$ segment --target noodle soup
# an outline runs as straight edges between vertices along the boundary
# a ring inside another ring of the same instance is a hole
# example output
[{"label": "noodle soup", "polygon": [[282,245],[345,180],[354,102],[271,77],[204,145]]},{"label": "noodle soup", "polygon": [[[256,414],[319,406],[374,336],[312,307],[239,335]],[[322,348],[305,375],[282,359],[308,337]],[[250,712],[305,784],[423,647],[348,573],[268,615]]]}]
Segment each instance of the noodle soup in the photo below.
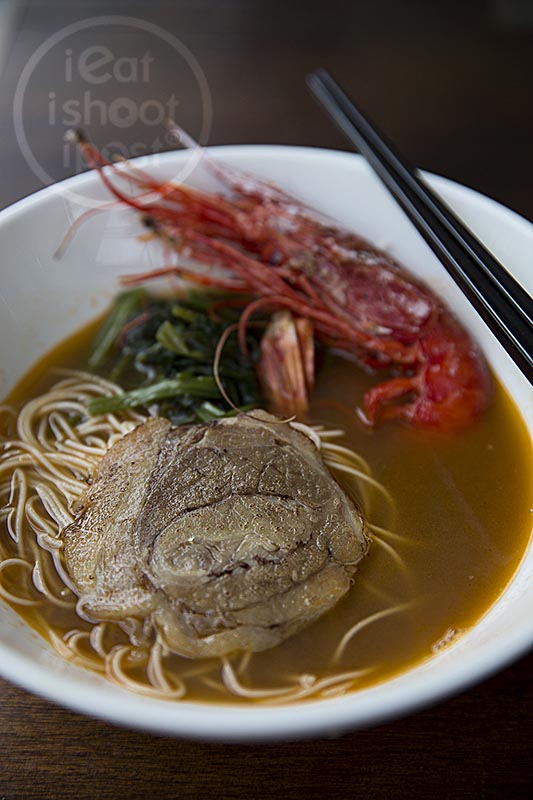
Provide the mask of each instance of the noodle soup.
[{"label": "noodle soup", "polygon": [[[83,417],[83,403],[92,396],[107,392],[104,381],[81,373],[59,376],[53,369],[85,369],[94,324],[68,340],[37,364],[6,400],[16,410],[31,402],[19,429],[26,431],[26,454],[45,434],[54,452],[67,453],[71,483],[62,484],[66,474],[60,458],[56,458],[57,480],[37,485],[3,473],[3,500],[10,511],[3,513],[1,590],[8,602],[66,658],[83,667],[101,672],[123,686],[157,697],[212,702],[247,702],[275,704],[345,693],[378,683],[435,655],[469,630],[494,602],[514,573],[528,541],[531,494],[531,444],[519,415],[504,390],[498,384],[491,408],[472,429],[456,438],[429,434],[390,424],[369,432],[357,419],[352,408],[370,381],[349,360],[330,353],[322,366],[308,420],[321,435],[335,461],[349,447],[371,466],[370,480],[354,481],[349,472],[331,470],[348,492],[353,492],[368,518],[373,541],[368,557],[359,565],[348,594],[319,621],[268,651],[194,660],[167,653],[163,645],[134,631],[129,635],[113,622],[92,623],[75,612],[76,597],[57,573],[64,575],[53,520],[66,512],[53,507],[83,489],[85,478],[107,446],[144,419],[138,411],[122,412],[92,421]],[[20,526],[19,542],[13,542],[17,514],[23,518],[23,501],[38,535],[25,520]],[[3,415],[3,436],[14,436],[10,414]]]},{"label": "noodle soup", "polygon": [[[324,362],[308,421],[345,429],[343,444],[367,458],[373,477],[394,497],[396,517],[371,492],[370,520],[388,531],[431,541],[428,552],[388,537],[402,561],[417,562],[414,594],[428,600],[425,615],[405,617],[403,611],[377,619],[384,636],[371,655],[385,654],[379,674],[364,673],[362,653],[372,632],[373,622],[353,633],[344,651],[344,660],[331,666],[334,650],[358,622],[414,596],[394,591],[400,577],[384,547],[375,540],[357,570],[350,592],[322,619],[271,650],[251,656],[249,664],[231,661],[242,692],[267,690],[267,695],[242,698],[219,686],[233,674],[218,667],[212,675],[181,676],[187,691],[177,703],[125,691],[94,669],[94,651],[76,631],[90,632],[90,624],[54,608],[43,632],[35,606],[15,611],[0,601],[2,631],[1,668],[4,677],[67,707],[120,724],[168,734],[234,742],[329,734],[382,721],[458,691],[521,655],[532,642],[533,630],[530,616],[533,552],[528,545],[531,462],[531,389],[398,210],[389,202],[359,156],[301,148],[234,146],[209,150],[225,163],[269,177],[350,228],[385,246],[443,299],[480,343],[497,381],[494,405],[462,442],[429,437],[389,422],[372,432],[360,427],[353,410],[369,380],[344,360]],[[87,209],[85,198],[108,201],[96,175],[87,173],[36,194],[1,213],[0,226],[3,238],[1,346],[3,396],[18,408],[65,377],[45,372],[58,365],[77,369],[86,363],[89,329],[69,339],[71,333],[105,310],[124,272],[141,273],[162,265],[151,243],[138,243],[139,223],[126,212],[96,215],[79,229],[62,260],[52,257],[72,220]],[[526,287],[531,289],[529,256],[533,242],[533,226],[504,207],[445,179],[427,176],[428,180]],[[162,179],[178,172],[188,155],[171,153],[135,163]],[[2,573],[2,585],[17,594],[37,592],[27,566]],[[50,647],[50,630],[60,635],[59,648],[72,659],[72,647],[93,660],[89,668],[80,668]],[[452,590],[446,588],[448,575],[455,576],[462,550],[480,569],[467,568]],[[276,687],[310,691],[296,707],[271,691]],[[383,575],[391,578],[372,605],[364,595],[367,585]],[[118,657],[128,677],[146,684],[146,663],[128,664]],[[458,540],[462,527],[446,529],[445,513],[454,523],[464,511],[469,535]],[[336,681],[313,695],[313,682],[332,675]],[[125,642],[121,632],[102,643],[105,650]],[[435,524],[446,538],[435,550],[431,530]],[[497,483],[497,491],[483,490],[485,470]],[[411,628],[398,635],[399,619],[412,620]],[[208,665],[203,661],[186,661],[190,672]],[[195,174],[193,183],[209,190],[212,186]],[[360,673],[342,683],[343,670]],[[492,451],[501,459],[502,471],[491,459]],[[316,651],[322,640],[329,651]],[[483,566],[481,552],[490,554]]]}]

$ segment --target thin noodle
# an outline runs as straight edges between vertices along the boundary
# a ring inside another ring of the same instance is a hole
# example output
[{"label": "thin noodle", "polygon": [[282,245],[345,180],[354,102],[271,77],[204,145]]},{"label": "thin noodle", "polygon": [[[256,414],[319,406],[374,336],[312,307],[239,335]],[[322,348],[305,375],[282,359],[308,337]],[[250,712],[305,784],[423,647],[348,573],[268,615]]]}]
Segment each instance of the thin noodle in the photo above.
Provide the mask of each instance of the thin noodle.
[{"label": "thin noodle", "polygon": [[107,652],[104,646],[103,641],[106,631],[107,623],[103,622],[93,626],[90,632],[90,643],[93,649],[104,659],[107,657]]},{"label": "thin noodle", "polygon": [[342,638],[334,653],[332,663],[337,663],[342,656],[347,646],[355,635],[368,626],[388,616],[405,610],[414,604],[410,602],[383,609],[360,620],[347,631]]},{"label": "thin noodle", "polygon": [[323,690],[334,685],[346,683],[350,685],[364,675],[369,673],[372,668],[367,668],[341,673],[318,680],[304,686],[296,684],[279,688],[267,688],[255,689],[244,685],[237,676],[228,658],[223,658],[222,680],[226,689],[236,695],[244,698],[260,700],[272,705],[282,702],[292,702],[315,694],[319,695]]},{"label": "thin noodle", "polygon": [[180,699],[185,693],[185,685],[177,678],[175,678],[175,689],[162,689],[140,681],[133,678],[125,672],[122,662],[128,658],[135,660],[136,656],[132,648],[128,645],[118,645],[111,650],[106,659],[105,665],[107,677],[122,687],[138,693],[159,699]]},{"label": "thin noodle", "polygon": [[381,493],[391,506],[394,506],[394,500],[390,494],[381,483],[364,472],[339,461],[335,460],[328,456],[323,459],[328,466],[351,475],[362,481],[367,483]]},{"label": "thin noodle", "polygon": [[407,566],[405,562],[398,553],[391,545],[381,538],[374,533],[373,537],[373,541],[377,543],[384,551],[388,553],[395,562],[400,570],[402,572],[406,575],[408,575],[408,570]]},{"label": "thin noodle", "polygon": [[12,593],[2,585],[2,581],[3,573],[11,567],[23,567],[31,572],[33,569],[33,565],[23,559],[18,557],[8,558],[0,563],[0,595],[10,602],[16,605],[27,606],[35,606],[39,605],[41,601],[38,599],[21,597]]},{"label": "thin noodle", "polygon": [[23,470],[16,468],[13,473],[11,483],[9,501],[10,512],[7,517],[7,529],[12,539],[17,543],[21,543],[25,505],[27,497],[27,482]]},{"label": "thin noodle", "polygon": [[[123,389],[106,380],[77,370],[60,370],[61,378],[50,390],[28,402],[18,414],[13,439],[0,439],[0,518],[5,522],[9,536],[0,540],[0,595],[14,605],[33,607],[54,649],[71,663],[101,673],[121,687],[156,698],[177,700],[187,694],[186,680],[199,680],[220,692],[269,704],[288,703],[310,697],[333,697],[357,687],[358,681],[370,668],[348,671],[321,678],[305,673],[291,677],[287,685],[268,688],[250,687],[243,681],[251,666],[252,652],[240,653],[235,665],[227,658],[215,658],[192,662],[169,653],[155,631],[138,620],[129,629],[126,623],[96,622],[84,612],[84,598],[77,595],[63,563],[61,531],[74,520],[73,505],[86,488],[88,479],[107,450],[127,433],[146,420],[146,416],[134,410],[89,417],[86,404],[94,397],[120,395]],[[330,442],[344,435],[342,430],[291,423],[308,436],[322,452],[324,460],[331,470],[341,473],[349,491],[356,490],[370,509],[370,492],[375,492],[392,504],[392,499],[386,489],[372,477],[367,462],[347,447]],[[80,626],[62,632],[45,621],[46,604],[59,610],[70,610],[74,605]],[[377,612],[353,625],[343,637],[336,650],[336,657],[340,657],[352,637],[365,626],[406,606],[395,606]],[[23,570],[27,577],[27,596],[14,594],[8,572],[14,569]],[[369,527],[379,539],[379,544],[392,555],[393,549],[382,538],[400,538],[392,532],[371,523]],[[13,410],[3,406],[0,413],[15,421]],[[222,682],[213,677],[218,672]]]},{"label": "thin noodle", "polygon": [[[369,464],[363,457],[346,447],[328,442],[323,445],[324,451],[346,457],[351,462],[355,462],[359,464],[360,469],[368,475],[371,475],[371,470]],[[320,435],[324,437],[324,434]]]},{"label": "thin noodle", "polygon": [[411,540],[404,536],[398,534],[383,527],[377,525],[373,523],[369,523],[369,527],[371,531],[382,536],[393,539],[394,541],[398,541],[404,544],[415,544],[414,540]]}]

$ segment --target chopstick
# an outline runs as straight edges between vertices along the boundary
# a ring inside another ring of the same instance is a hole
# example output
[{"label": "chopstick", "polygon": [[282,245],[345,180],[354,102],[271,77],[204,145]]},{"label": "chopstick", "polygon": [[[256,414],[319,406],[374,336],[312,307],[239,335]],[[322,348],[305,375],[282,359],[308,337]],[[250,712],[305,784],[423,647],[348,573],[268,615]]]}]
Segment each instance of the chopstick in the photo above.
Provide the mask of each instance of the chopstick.
[{"label": "chopstick", "polygon": [[485,322],[528,380],[533,384],[533,299],[426,183],[405,161],[371,122],[351,101],[327,71],[320,69],[308,76],[307,83],[313,94],[350,141],[363,155]]}]

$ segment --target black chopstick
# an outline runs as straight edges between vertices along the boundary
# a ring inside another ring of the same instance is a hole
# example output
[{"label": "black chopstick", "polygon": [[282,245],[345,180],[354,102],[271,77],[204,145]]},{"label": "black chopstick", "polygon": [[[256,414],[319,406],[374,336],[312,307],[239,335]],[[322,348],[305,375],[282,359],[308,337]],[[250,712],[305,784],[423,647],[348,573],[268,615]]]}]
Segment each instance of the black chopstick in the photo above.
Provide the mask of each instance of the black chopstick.
[{"label": "black chopstick", "polygon": [[308,76],[307,82],[312,92],[353,145],[362,153],[472,304],[529,381],[533,384],[533,299],[514,279],[510,274],[404,160],[367,117],[353,104],[327,71],[321,69]]}]

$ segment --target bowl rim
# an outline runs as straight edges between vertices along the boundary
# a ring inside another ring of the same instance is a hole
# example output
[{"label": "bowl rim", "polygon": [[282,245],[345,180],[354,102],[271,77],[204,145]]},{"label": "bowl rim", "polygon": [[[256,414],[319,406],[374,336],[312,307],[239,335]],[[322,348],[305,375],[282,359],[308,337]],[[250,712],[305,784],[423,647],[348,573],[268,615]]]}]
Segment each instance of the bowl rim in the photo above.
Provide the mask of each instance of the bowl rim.
[{"label": "bowl rim", "polygon": [[[465,653],[460,664],[453,664],[444,682],[438,675],[420,673],[416,684],[397,691],[395,684],[405,672],[369,688],[343,697],[302,702],[295,705],[273,707],[199,703],[180,700],[177,704],[136,695],[114,687],[108,694],[106,685],[83,683],[83,669],[78,680],[20,653],[6,642],[0,642],[0,674],[10,681],[62,706],[117,724],[161,734],[216,741],[233,742],[284,740],[334,734],[384,722],[442,700],[489,676],[526,652],[533,646],[533,617],[529,627],[511,630],[494,645],[485,645],[482,664],[477,653]],[[250,154],[258,157],[323,158],[348,160],[370,170],[362,156],[348,151],[288,145],[232,144],[205,148],[215,156]],[[469,196],[478,204],[490,208],[522,232],[533,236],[533,223],[493,199],[447,178],[424,171],[423,175],[437,190],[441,188],[457,196]],[[40,205],[54,194],[70,189],[79,189],[97,180],[94,171],[88,171],[43,188],[0,210],[0,226]],[[157,154],[158,166],[185,157],[184,151]],[[155,156],[143,156],[131,160],[140,167],[150,166]],[[414,672],[428,661],[422,661],[407,672]],[[501,594],[512,584],[512,578]]]}]

